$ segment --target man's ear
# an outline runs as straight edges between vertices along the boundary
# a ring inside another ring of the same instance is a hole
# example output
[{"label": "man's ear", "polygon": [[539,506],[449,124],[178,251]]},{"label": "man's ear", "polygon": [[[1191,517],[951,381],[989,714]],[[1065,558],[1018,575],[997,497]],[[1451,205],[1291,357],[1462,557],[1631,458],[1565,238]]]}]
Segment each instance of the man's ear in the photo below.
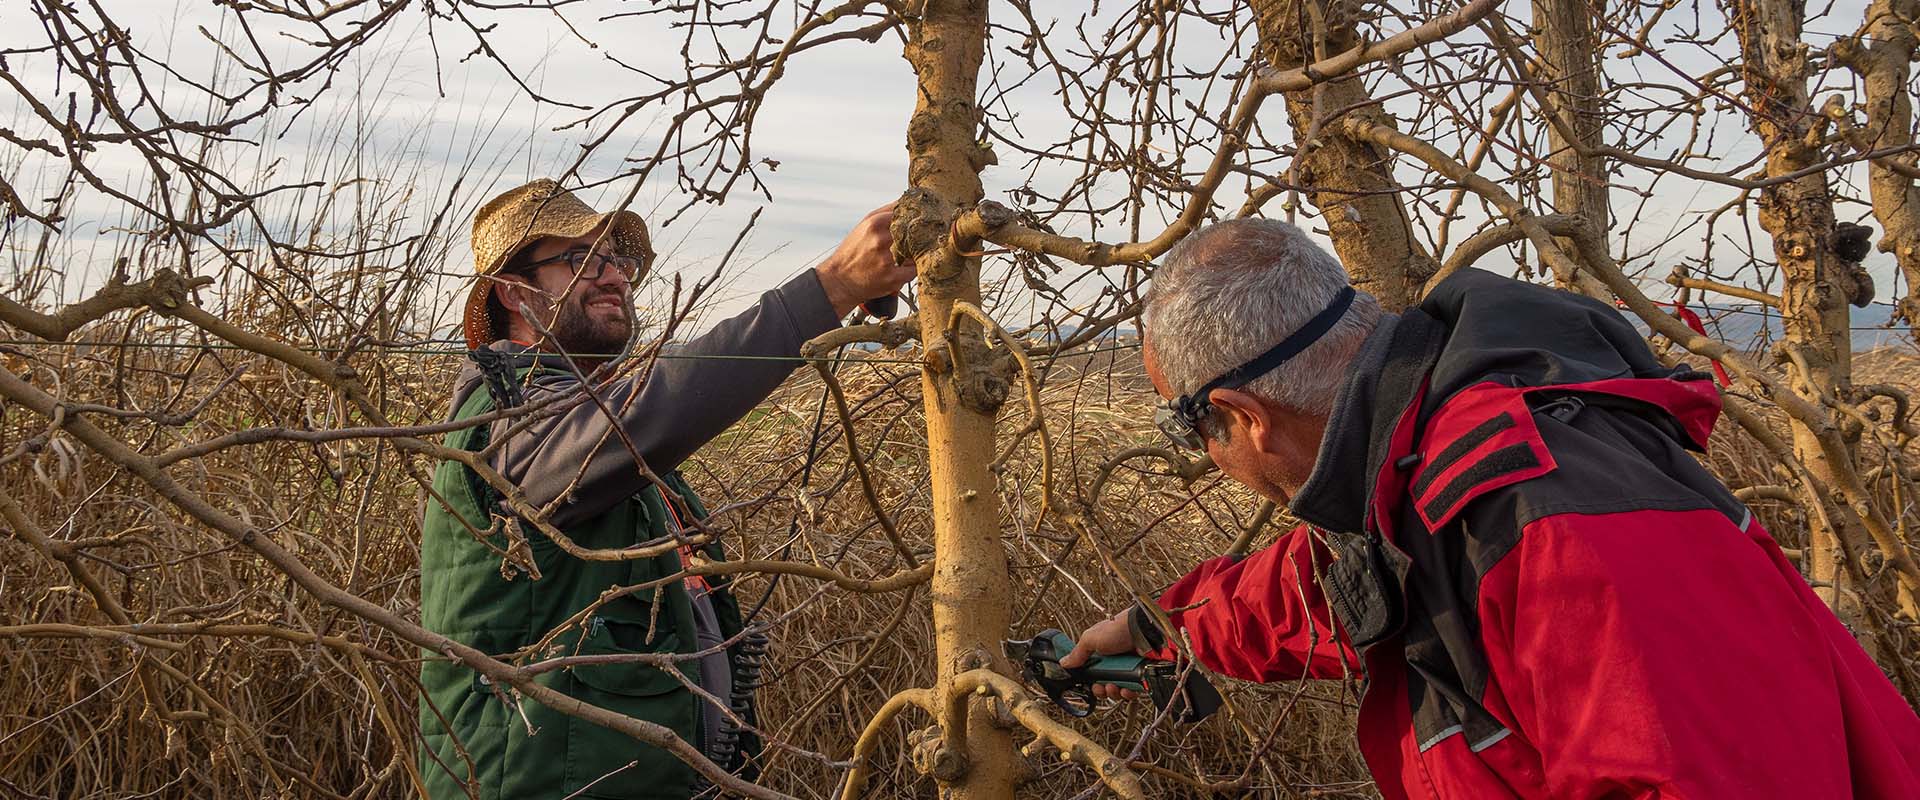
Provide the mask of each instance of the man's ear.
[{"label": "man's ear", "polygon": [[519,314],[522,302],[533,308],[539,307],[536,301],[538,295],[521,275],[499,275],[494,279],[492,289],[494,299],[511,314]]},{"label": "man's ear", "polygon": [[1276,423],[1271,409],[1256,397],[1238,389],[1215,389],[1208,395],[1216,412],[1222,414],[1221,422],[1229,426],[1230,435],[1244,435],[1249,437],[1256,451],[1268,452],[1268,438]]}]

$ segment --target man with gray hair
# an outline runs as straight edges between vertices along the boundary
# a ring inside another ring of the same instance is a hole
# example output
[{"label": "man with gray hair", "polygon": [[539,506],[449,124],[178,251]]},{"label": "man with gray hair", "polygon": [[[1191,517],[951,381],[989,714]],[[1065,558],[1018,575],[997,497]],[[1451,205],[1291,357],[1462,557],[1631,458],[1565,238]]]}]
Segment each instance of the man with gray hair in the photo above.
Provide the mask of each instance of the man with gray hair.
[{"label": "man with gray hair", "polygon": [[[1133,652],[1169,661],[1178,635],[1207,668],[1248,681],[1365,677],[1357,738],[1384,797],[1920,797],[1920,720],[1735,496],[1687,452],[1704,450],[1721,398],[1704,374],[1664,367],[1620,313],[1592,299],[1469,269],[1444,279],[1418,307],[1393,315],[1350,285],[1339,263],[1291,224],[1235,219],[1197,232],[1169,253],[1155,275],[1144,324],[1146,370],[1163,398],[1158,424],[1176,444],[1206,451],[1226,474],[1286,506],[1303,524],[1253,556],[1212,559],[1162,592],[1157,604],[1176,630],[1163,631],[1151,609],[1137,606],[1087,630],[1063,665],[1076,668],[1094,654]],[[1101,685],[1104,697],[1133,694]]]}]

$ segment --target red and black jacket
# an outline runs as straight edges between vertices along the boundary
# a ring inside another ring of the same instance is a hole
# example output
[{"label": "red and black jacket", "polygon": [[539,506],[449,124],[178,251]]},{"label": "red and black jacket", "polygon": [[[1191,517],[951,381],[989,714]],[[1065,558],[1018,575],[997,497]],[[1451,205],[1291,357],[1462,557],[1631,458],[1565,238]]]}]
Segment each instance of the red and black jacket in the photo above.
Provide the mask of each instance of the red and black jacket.
[{"label": "red and black jacket", "polygon": [[1802,579],[1746,508],[1687,451],[1703,451],[1721,402],[1707,375],[1664,367],[1619,313],[1591,299],[1469,269],[1445,280],[1420,307],[1384,320],[1365,346],[1332,415],[1313,474],[1288,506],[1306,524],[1248,558],[1207,561],[1159,598],[1204,664],[1227,675],[1256,682],[1365,675],[1368,680],[1358,736],[1385,797],[1920,797],[1920,720]]}]

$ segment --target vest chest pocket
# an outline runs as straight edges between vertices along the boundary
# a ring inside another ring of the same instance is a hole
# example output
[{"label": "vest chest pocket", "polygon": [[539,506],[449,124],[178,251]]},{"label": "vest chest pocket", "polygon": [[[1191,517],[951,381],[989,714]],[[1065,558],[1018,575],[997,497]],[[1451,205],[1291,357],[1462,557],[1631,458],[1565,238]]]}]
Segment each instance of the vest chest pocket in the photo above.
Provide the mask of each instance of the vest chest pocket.
[{"label": "vest chest pocket", "polygon": [[[663,658],[673,657],[680,648],[679,636],[670,619],[654,620],[602,613],[592,617],[581,640],[577,654],[585,656],[657,655]],[[582,684],[610,693],[635,696],[650,696],[685,688],[668,670],[677,669],[690,680],[698,679],[695,659],[683,659],[670,666],[658,666],[636,659],[599,664],[587,664],[574,667],[572,671]],[[661,609],[662,617],[670,616],[667,609]]]},{"label": "vest chest pocket", "polygon": [[1322,584],[1330,604],[1356,650],[1362,651],[1400,632],[1405,626],[1407,617],[1404,587],[1409,563],[1407,556],[1391,544],[1373,537],[1348,534],[1333,534],[1334,560],[1323,569]]},{"label": "vest chest pocket", "polygon": [[[580,719],[568,719],[567,766],[563,794],[590,797],[644,798],[686,797],[694,773],[671,754],[621,733]],[[698,663],[691,659],[661,666],[633,661],[575,666],[571,671],[576,687],[570,694],[589,704],[666,727],[687,742],[697,742],[698,720],[695,698],[679,679],[696,680]],[[649,620],[599,614],[589,623],[576,654],[582,655],[674,654],[679,648],[678,637],[664,619],[655,627],[651,641],[647,640]]]}]

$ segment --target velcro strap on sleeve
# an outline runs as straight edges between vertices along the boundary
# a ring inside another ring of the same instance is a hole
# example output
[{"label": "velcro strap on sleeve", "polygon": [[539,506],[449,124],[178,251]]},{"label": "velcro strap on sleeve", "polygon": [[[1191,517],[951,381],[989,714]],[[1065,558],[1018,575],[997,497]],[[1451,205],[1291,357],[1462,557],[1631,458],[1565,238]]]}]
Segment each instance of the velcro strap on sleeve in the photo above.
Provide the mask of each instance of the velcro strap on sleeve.
[{"label": "velcro strap on sleeve", "polygon": [[1429,530],[1438,530],[1475,499],[1494,490],[1545,475],[1557,467],[1541,436],[1521,391],[1503,387],[1489,387],[1465,391],[1436,413],[1423,435],[1422,451],[1431,453],[1408,491],[1412,506]]}]

